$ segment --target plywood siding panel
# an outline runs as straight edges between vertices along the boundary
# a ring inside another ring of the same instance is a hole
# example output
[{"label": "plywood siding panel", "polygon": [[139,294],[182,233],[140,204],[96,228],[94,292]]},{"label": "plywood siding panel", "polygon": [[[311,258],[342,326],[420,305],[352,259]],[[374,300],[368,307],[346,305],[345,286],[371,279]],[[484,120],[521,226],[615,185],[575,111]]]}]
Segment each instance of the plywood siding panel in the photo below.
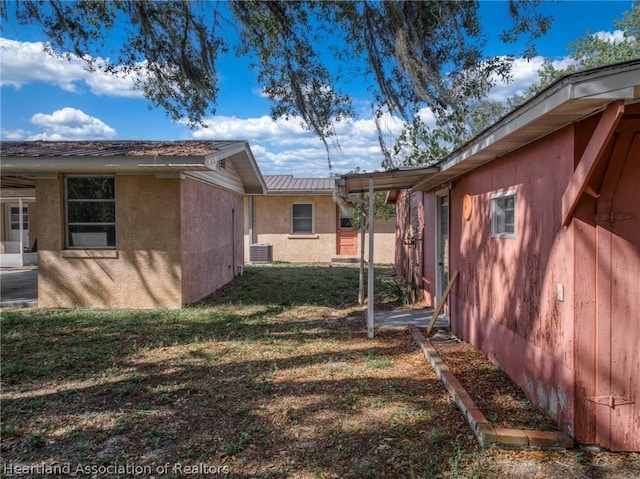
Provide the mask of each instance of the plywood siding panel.
[{"label": "plywood siding panel", "polygon": [[[506,372],[544,409],[568,431],[573,429],[573,305],[572,300],[573,280],[572,231],[562,227],[561,208],[562,193],[573,169],[573,128],[569,127],[546,138],[490,163],[457,180],[451,194],[451,258],[450,269],[460,271],[458,282],[451,295],[452,325],[454,332],[477,346],[502,365]],[[516,238],[501,238],[491,236],[491,195],[507,191],[516,192]],[[472,214],[468,221],[461,215],[464,195],[471,196]],[[563,301],[557,300],[558,287],[563,291]]]}]

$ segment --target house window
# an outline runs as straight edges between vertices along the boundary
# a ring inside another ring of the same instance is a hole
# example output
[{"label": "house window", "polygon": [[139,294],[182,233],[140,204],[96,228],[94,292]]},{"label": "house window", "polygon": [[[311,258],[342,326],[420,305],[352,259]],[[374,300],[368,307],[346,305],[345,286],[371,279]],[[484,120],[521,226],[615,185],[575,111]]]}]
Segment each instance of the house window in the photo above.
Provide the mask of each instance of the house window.
[{"label": "house window", "polygon": [[[20,220],[19,207],[10,207],[10,226],[11,230],[20,230]],[[24,231],[29,229],[28,221],[29,223],[28,216],[28,210],[26,206],[22,206],[22,227]]]},{"label": "house window", "polygon": [[292,234],[313,234],[313,204],[301,204],[292,204]]},{"label": "house window", "polygon": [[515,238],[515,220],[516,198],[515,192],[511,191],[492,196],[492,236],[510,238]]},{"label": "house window", "polygon": [[66,242],[68,248],[115,248],[115,177],[101,176],[99,177],[66,177]]}]

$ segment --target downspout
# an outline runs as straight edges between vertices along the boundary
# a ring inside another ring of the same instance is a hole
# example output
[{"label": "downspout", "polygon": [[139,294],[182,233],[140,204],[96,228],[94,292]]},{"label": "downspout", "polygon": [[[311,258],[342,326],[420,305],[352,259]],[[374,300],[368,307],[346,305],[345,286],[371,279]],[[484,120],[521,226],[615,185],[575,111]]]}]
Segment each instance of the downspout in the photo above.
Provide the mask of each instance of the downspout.
[{"label": "downspout", "polygon": [[253,195],[248,196],[248,233],[249,245],[250,247],[253,243]]},{"label": "downspout", "polygon": [[231,222],[232,232],[232,242],[231,240],[232,248],[232,268],[233,276],[235,277],[237,273],[237,270],[235,258],[235,250],[236,246],[235,239],[235,208],[232,208]]}]

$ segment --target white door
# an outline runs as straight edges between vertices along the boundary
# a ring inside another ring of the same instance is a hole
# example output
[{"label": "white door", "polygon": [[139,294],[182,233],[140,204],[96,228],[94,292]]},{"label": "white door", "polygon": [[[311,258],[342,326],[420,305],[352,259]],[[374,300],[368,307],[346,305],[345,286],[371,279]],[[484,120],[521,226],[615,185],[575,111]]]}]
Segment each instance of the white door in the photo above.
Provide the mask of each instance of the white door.
[{"label": "white door", "polygon": [[6,236],[6,253],[20,253],[20,233],[22,229],[22,241],[23,247],[29,247],[29,241],[28,207],[26,205],[22,206],[22,223],[21,225],[20,210],[19,204],[9,204],[5,206],[5,214],[6,222],[5,226]]},{"label": "white door", "polygon": [[437,209],[436,213],[437,225],[437,231],[436,266],[437,269],[436,274],[436,299],[439,302],[449,281],[449,197],[448,192],[437,196]]}]

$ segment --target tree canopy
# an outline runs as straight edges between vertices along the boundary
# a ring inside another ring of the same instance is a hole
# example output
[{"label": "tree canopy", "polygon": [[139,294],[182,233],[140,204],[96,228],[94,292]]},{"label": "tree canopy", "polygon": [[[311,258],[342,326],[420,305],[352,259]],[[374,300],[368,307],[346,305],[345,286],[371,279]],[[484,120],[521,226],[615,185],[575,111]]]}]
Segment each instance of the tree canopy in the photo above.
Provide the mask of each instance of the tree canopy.
[{"label": "tree canopy", "polygon": [[[186,118],[191,126],[202,124],[207,115],[214,113],[219,91],[218,58],[231,47],[240,55],[250,55],[264,93],[272,100],[272,116],[277,117],[301,116],[305,126],[325,141],[334,134],[333,126],[336,121],[354,117],[353,98],[347,94],[344,86],[349,80],[367,88],[376,116],[388,111],[413,121],[419,108],[428,106],[441,121],[455,125],[464,124],[469,112],[469,99],[481,99],[495,81],[509,79],[511,61],[516,53],[486,58],[483,53],[487,32],[482,31],[477,1],[304,1],[151,1],[117,0],[102,2],[87,0],[23,0],[15,3],[4,0],[0,4],[3,20],[16,18],[21,24],[39,26],[50,42],[52,51],[70,52],[86,60],[88,68],[100,68],[115,75],[137,73],[139,86],[153,104],[164,109],[174,120]],[[537,12],[538,1],[511,0],[505,3],[513,23],[501,33],[504,43],[511,44],[524,36],[527,40],[525,51],[517,54],[535,55],[534,42],[549,26],[550,18]],[[235,45],[226,31],[237,27],[239,41]],[[114,63],[101,62],[98,58],[114,58]]]},{"label": "tree canopy", "polygon": [[385,160],[384,166],[389,167],[401,165],[410,166],[436,163],[473,136],[492,124],[509,111],[536,95],[563,76],[582,70],[629,60],[640,58],[640,3],[636,2],[631,5],[631,10],[624,13],[623,18],[615,21],[613,25],[618,31],[618,38],[606,38],[599,34],[587,33],[568,44],[569,56],[563,67],[555,66],[553,59],[545,59],[538,73],[539,81],[528,88],[524,93],[515,95],[502,102],[494,101],[483,98],[469,97],[465,99],[468,114],[464,123],[446,122],[439,122],[431,128],[419,116],[406,123],[391,152]]}]

